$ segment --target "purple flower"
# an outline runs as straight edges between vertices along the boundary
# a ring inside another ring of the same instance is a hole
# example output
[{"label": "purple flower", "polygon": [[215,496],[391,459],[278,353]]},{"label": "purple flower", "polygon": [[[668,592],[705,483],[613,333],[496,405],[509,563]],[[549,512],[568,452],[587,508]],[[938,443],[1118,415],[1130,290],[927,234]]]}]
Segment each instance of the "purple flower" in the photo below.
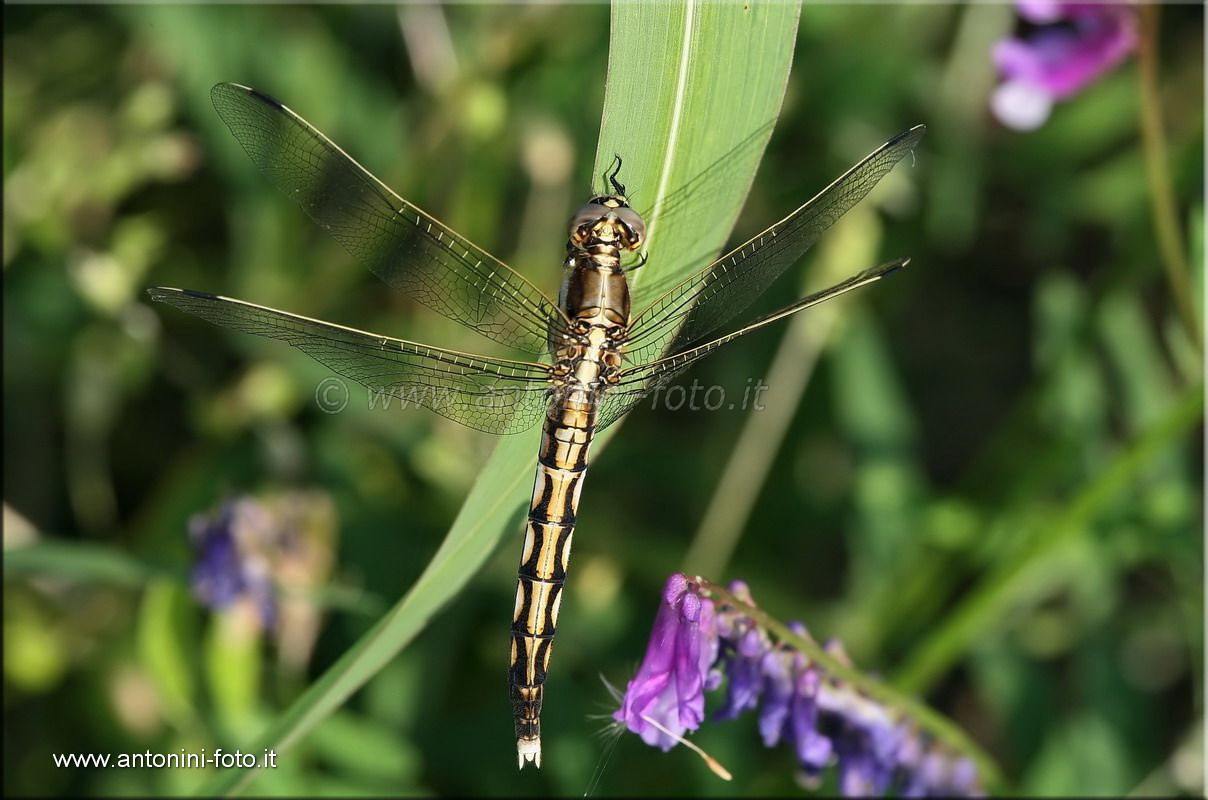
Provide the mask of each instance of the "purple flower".
[{"label": "purple flower", "polygon": [[709,671],[718,655],[718,638],[712,601],[700,595],[697,588],[684,575],[676,573],[668,579],[644,660],[636,676],[628,684],[620,708],[613,716],[650,745],[669,750],[687,730],[695,730],[704,718],[704,690]]},{"label": "purple flower", "polygon": [[977,769],[971,758],[960,758],[950,765],[946,793],[971,797],[979,797],[983,794],[979,787]]},{"label": "purple flower", "polygon": [[212,608],[221,609],[230,606],[244,590],[245,583],[235,542],[230,529],[231,505],[224,505],[214,518],[199,515],[193,517],[189,524],[190,537],[197,551],[197,556],[191,575],[191,583],[195,597],[202,603]]},{"label": "purple flower", "polygon": [[906,782],[901,793],[903,797],[961,796],[970,797],[980,797],[982,793],[978,785],[976,768],[968,758],[961,758],[954,761],[935,750],[923,756],[917,767],[908,773]]},{"label": "purple flower", "polygon": [[[765,746],[790,745],[796,756],[804,785],[816,786],[822,771],[837,761],[839,790],[846,796],[880,795],[892,790],[906,796],[979,796],[978,774],[970,760],[960,758],[927,739],[907,718],[826,672],[787,637],[773,646],[771,634],[744,607],[754,605],[745,584],[731,583],[730,592],[743,606],[728,603],[715,610],[709,589],[677,573],[668,580],[644,661],[628,687],[614,718],[642,737],[646,743],[667,750],[681,741],[684,732],[698,728],[704,717],[704,694],[726,684],[725,700],[714,719],[732,719],[745,711],[759,709],[758,727]],[[851,661],[839,641],[831,640],[823,649],[839,663],[851,668]],[[789,628],[797,638],[812,641],[803,624],[790,622]]]},{"label": "purple flower", "polygon": [[1069,98],[1122,62],[1136,48],[1138,37],[1136,11],[1128,3],[1082,3],[1045,0],[1018,0],[1016,8],[1022,18],[1040,27],[1023,38],[1007,38],[996,43],[993,58],[1004,80],[991,98],[991,107],[996,117],[1007,126],[1020,130],[1035,130],[1047,119],[1054,102]]},{"label": "purple flower", "polygon": [[262,625],[271,628],[276,624],[278,609],[276,594],[262,546],[272,523],[262,506],[254,500],[242,498],[225,503],[214,516],[199,514],[189,520],[189,534],[196,551],[196,559],[191,575],[193,594],[201,603],[216,610],[224,610],[245,599],[252,604]]},{"label": "purple flower", "polygon": [[883,720],[866,722],[858,719],[846,719],[843,731],[837,737],[836,747],[839,757],[839,782],[841,791],[845,796],[854,797],[883,794],[888,788],[898,765],[898,753],[903,743],[902,731]]},{"label": "purple flower", "polygon": [[[818,717],[817,697],[822,678],[818,670],[809,664],[801,654],[786,648],[764,649],[758,665],[762,681],[763,706],[760,712],[759,727],[765,746],[772,747],[783,741],[790,743],[807,774],[816,775],[828,764],[833,752],[831,741],[817,731]],[[790,627],[800,635],[807,635],[803,626],[793,623]],[[757,694],[751,698],[751,708],[757,698]],[[735,676],[731,675],[731,689]]]},{"label": "purple flower", "polygon": [[765,746],[773,747],[780,743],[787,733],[786,722],[791,710],[793,684],[790,665],[783,651],[773,651],[765,654],[761,666],[764,678],[763,697],[763,705],[760,711],[758,726]]},{"label": "purple flower", "polygon": [[822,678],[817,668],[809,667],[799,670],[790,707],[788,724],[797,757],[807,774],[816,774],[826,767],[830,760],[834,749],[831,740],[818,731],[819,712],[817,698]]},{"label": "purple flower", "polygon": [[734,719],[743,712],[757,707],[764,679],[762,665],[765,656],[771,648],[761,630],[749,626],[746,631],[736,637],[737,643],[732,643],[733,639],[723,639],[723,672],[728,678],[726,698],[723,707],[716,712],[715,719],[722,720]]}]

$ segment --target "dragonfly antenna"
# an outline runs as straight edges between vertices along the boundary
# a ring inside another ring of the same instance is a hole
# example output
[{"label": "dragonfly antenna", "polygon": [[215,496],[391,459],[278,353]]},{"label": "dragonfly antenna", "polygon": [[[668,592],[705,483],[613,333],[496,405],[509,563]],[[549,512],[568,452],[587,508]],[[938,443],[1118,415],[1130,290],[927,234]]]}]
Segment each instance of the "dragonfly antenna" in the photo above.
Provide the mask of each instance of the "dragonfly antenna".
[{"label": "dragonfly antenna", "polygon": [[623,161],[619,154],[614,153],[614,159],[615,169],[611,164],[609,170],[606,170],[603,176],[606,180],[606,190],[607,184],[611,184],[612,187],[618,195],[624,195],[626,190],[624,184],[618,182],[617,177],[621,169]]}]

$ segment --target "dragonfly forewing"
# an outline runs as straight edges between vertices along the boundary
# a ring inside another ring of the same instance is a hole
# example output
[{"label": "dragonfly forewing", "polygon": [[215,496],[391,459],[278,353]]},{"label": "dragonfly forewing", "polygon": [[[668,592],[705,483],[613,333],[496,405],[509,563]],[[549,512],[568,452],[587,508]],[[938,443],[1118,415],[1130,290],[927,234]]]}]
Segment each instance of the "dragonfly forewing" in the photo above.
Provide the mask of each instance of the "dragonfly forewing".
[{"label": "dragonfly forewing", "polygon": [[863,198],[904,157],[913,151],[926,131],[921,124],[889,140],[792,213],[663,294],[634,316],[629,329],[626,356],[630,364],[640,365],[683,350],[707,336],[762,294],[785,270],[797,261],[833,223]]},{"label": "dragonfly forewing", "polygon": [[262,173],[379,278],[419,302],[497,342],[529,354],[547,353],[550,330],[559,331],[566,318],[557,305],[520,274],[398,195],[297,114],[274,99],[251,88],[223,82],[212,89],[212,101],[219,115]]}]

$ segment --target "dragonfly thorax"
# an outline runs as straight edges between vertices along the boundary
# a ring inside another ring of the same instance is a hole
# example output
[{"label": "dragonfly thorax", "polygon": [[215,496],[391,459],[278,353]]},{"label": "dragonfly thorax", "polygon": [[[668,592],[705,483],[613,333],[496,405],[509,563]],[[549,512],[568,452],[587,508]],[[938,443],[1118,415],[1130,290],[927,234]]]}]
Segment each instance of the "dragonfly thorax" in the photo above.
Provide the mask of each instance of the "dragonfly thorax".
[{"label": "dragonfly thorax", "polygon": [[569,333],[582,326],[603,328],[610,343],[617,341],[617,333],[610,330],[614,328],[625,329],[628,325],[631,312],[629,290],[625,273],[620,267],[616,249],[598,245],[598,249],[611,249],[613,253],[593,252],[568,259],[569,272],[565,276],[560,294],[562,308],[571,323]]},{"label": "dragonfly thorax", "polygon": [[[644,242],[645,224],[640,215],[628,206],[626,198],[619,192],[615,194],[594,196],[574,214],[569,224],[566,265],[568,269],[560,294],[560,304],[569,321],[601,327],[606,333],[615,328],[624,329],[629,325],[630,303],[627,281],[620,259],[624,252],[637,250]],[[609,334],[609,344],[616,342],[615,330]]]}]

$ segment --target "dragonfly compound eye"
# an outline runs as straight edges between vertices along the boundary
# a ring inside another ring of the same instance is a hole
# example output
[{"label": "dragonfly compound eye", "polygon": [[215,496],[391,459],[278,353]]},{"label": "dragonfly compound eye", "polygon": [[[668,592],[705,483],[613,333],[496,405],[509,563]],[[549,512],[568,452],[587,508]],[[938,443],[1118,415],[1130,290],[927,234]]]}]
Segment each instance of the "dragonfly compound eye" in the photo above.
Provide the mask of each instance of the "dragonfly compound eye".
[{"label": "dragonfly compound eye", "polygon": [[637,212],[629,207],[617,208],[614,213],[626,231],[626,248],[633,250],[639,248],[645,240],[646,227],[643,219]]}]

